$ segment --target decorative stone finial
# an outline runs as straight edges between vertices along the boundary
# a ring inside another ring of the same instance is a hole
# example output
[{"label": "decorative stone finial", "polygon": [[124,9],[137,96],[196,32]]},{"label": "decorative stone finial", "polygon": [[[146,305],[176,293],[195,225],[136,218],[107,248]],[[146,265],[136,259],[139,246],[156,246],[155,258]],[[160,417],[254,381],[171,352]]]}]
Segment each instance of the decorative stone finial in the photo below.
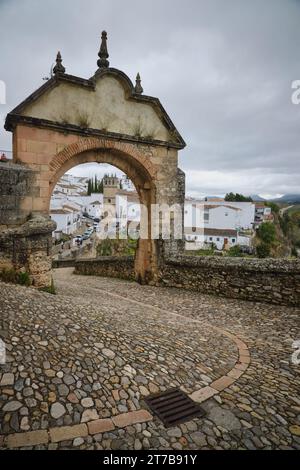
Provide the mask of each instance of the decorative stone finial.
[{"label": "decorative stone finial", "polygon": [[97,64],[99,68],[105,68],[109,67],[109,61],[107,60],[109,56],[107,48],[107,32],[105,31],[103,31],[101,37],[101,44],[100,49],[98,55],[100,59],[98,59]]},{"label": "decorative stone finial", "polygon": [[56,64],[53,69],[53,72],[55,75],[61,73],[65,73],[65,68],[62,64],[62,59],[60,51],[58,51],[56,59]]},{"label": "decorative stone finial", "polygon": [[141,80],[140,75],[138,72],[136,78],[135,93],[140,94],[144,93],[143,92],[143,89],[141,85]]}]

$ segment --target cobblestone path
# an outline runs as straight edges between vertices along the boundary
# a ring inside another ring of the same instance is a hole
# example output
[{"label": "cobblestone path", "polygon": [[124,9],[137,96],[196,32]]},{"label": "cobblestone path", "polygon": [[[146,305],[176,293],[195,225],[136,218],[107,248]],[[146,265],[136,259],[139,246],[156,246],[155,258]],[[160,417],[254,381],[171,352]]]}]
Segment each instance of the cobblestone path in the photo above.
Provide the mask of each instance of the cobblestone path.
[{"label": "cobblestone path", "polygon": [[[26,288],[0,283],[1,338],[6,342],[7,363],[0,366],[0,407],[1,411],[0,448],[16,448],[140,449],[300,449],[300,366],[291,364],[292,342],[300,338],[300,310],[291,308],[212,297],[177,289],[157,288],[114,279],[72,275],[72,269],[60,269],[55,272],[56,296]],[[143,400],[147,395],[179,386],[202,404],[207,416],[166,430],[158,419],[150,414]]]}]

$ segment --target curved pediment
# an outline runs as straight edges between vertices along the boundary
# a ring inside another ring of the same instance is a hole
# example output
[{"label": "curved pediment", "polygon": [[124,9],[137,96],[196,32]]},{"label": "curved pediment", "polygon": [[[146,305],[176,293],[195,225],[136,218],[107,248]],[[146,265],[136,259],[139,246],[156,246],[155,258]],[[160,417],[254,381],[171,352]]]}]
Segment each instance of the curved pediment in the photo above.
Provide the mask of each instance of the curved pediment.
[{"label": "curved pediment", "polygon": [[88,80],[61,73],[52,78],[16,108],[7,116],[6,129],[11,131],[15,122],[26,122],[45,127],[54,127],[73,132],[77,132],[116,136],[130,140],[162,144],[182,148],[186,145],[158,99],[137,93],[129,77],[119,70],[112,68],[103,68],[98,70],[92,78]]}]

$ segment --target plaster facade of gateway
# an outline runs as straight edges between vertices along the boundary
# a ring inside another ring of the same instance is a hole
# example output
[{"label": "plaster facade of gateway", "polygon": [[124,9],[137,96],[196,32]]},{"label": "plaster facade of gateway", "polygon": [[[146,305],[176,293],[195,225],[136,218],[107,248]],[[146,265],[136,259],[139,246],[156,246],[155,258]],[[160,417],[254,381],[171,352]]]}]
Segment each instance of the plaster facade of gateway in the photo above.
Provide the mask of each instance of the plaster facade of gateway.
[{"label": "plaster facade of gateway", "polygon": [[[97,70],[92,78],[85,79],[66,74],[60,53],[58,53],[52,77],[41,87],[7,115],[5,129],[13,133],[13,155],[14,163],[24,165],[32,171],[34,176],[29,191],[21,196],[19,209],[23,216],[23,221],[33,216],[48,217],[51,197],[54,188],[60,177],[73,167],[80,164],[90,162],[107,163],[115,166],[127,174],[136,187],[141,203],[147,207],[147,236],[140,239],[135,261],[136,279],[142,282],[152,282],[158,271],[158,260],[179,252],[183,246],[183,240],[151,240],[151,204],[180,204],[183,210],[185,185],[183,172],[178,169],[178,151],[184,147],[185,143],[158,99],[144,95],[139,74],[137,75],[135,87],[124,72],[109,67],[107,47],[107,34],[103,31]],[[32,280],[38,285],[48,282],[44,275],[42,283],[38,278]],[[43,258],[42,249],[39,256]]]}]

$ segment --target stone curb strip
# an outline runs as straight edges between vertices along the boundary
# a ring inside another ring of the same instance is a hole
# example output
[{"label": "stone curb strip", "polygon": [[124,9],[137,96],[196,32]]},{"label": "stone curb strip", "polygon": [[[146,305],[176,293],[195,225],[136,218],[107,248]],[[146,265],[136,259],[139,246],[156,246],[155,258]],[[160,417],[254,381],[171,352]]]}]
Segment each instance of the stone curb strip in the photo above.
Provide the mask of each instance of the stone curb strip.
[{"label": "stone curb strip", "polygon": [[231,385],[242,376],[247,369],[250,363],[250,356],[249,351],[247,345],[243,341],[233,334],[226,331],[220,328],[212,326],[213,329],[224,335],[228,337],[234,341],[237,347],[239,355],[239,358],[234,367],[225,375],[214,381],[210,385],[195,391],[189,395],[196,402],[200,403],[206,400],[219,393]]},{"label": "stone curb strip", "polygon": [[[219,393],[231,385],[243,375],[250,363],[250,354],[247,345],[239,338],[235,335],[221,328],[206,323],[206,325],[223,335],[228,337],[236,344],[239,354],[239,358],[234,367],[225,375],[214,381],[210,385],[197,390],[189,395],[196,402],[200,403]],[[191,323],[197,323],[202,324],[204,323],[193,318],[183,316],[175,312],[168,311],[156,306],[152,306],[136,300],[122,296],[113,292],[105,290],[107,294],[120,299],[149,308],[158,312],[160,312],[180,318],[188,319]],[[180,388],[185,391],[184,387]]]},{"label": "stone curb strip", "polygon": [[[123,428],[134,424],[143,423],[153,420],[153,417],[147,410],[141,409],[141,410],[124,413],[109,418],[99,419],[76,425],[70,426],[55,427],[48,430],[40,430],[11,434],[7,436],[0,436],[0,448],[16,448],[60,442],[90,435],[99,434],[111,431],[117,428]],[[231,385],[241,377],[247,369],[250,363],[250,354],[247,346],[239,337],[216,326],[207,325],[234,341],[238,349],[239,357],[235,365],[227,374],[212,382],[210,385],[195,391],[188,396],[196,402],[201,403],[218,394]],[[182,318],[180,314],[147,305],[147,307]],[[110,295],[124,299],[134,303],[144,305],[143,303],[106,291]],[[203,323],[194,319],[188,319],[193,323]],[[182,387],[183,392],[185,387]]]},{"label": "stone curb strip", "polygon": [[151,414],[146,410],[141,410],[120,414],[110,418],[100,419],[76,425],[70,426],[55,427],[48,430],[40,430],[11,434],[7,436],[0,436],[3,440],[3,443],[1,447],[16,448],[39,445],[51,443],[55,443],[80,437],[84,437],[91,435],[98,434],[114,430],[116,428],[120,428],[140,423],[144,423],[152,420],[153,418]]}]

